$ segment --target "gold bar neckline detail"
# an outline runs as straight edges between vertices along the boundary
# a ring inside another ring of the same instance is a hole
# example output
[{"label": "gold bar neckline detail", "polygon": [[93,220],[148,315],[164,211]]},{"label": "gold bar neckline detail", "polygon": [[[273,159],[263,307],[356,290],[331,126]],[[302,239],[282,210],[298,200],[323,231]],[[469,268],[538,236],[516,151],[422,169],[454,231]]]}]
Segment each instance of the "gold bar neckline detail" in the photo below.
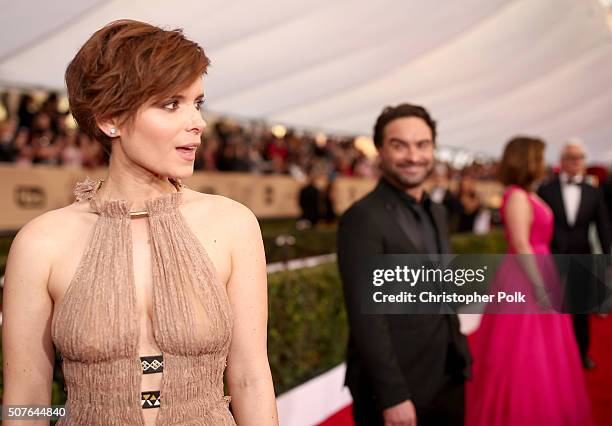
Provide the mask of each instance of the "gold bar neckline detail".
[{"label": "gold bar neckline detail", "polygon": [[[145,210],[143,210],[139,211],[129,212],[130,219],[131,218],[140,218],[149,216],[149,212]],[[169,180],[175,187],[177,191],[177,193],[180,193],[182,184],[179,182],[173,179]],[[95,190],[97,194],[97,192],[102,186],[104,182],[104,180],[99,180],[98,184]]]},{"label": "gold bar neckline detail", "polygon": [[146,217],[148,216],[148,212],[146,211],[135,211],[133,212],[129,212],[130,219],[131,218],[137,218]]}]

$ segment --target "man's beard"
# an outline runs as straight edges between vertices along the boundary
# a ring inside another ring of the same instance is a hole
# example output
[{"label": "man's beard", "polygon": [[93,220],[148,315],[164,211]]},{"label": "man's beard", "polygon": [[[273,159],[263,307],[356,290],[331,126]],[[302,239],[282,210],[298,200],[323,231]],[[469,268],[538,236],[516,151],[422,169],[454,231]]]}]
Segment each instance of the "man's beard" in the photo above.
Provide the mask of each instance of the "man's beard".
[{"label": "man's beard", "polygon": [[382,161],[379,165],[384,176],[392,180],[397,184],[404,188],[408,189],[421,186],[433,172],[434,168],[434,164],[433,160],[428,166],[425,162],[417,163],[405,163],[402,165],[410,165],[417,164],[425,167],[424,172],[414,176],[409,177],[404,175],[393,165],[391,165]]}]

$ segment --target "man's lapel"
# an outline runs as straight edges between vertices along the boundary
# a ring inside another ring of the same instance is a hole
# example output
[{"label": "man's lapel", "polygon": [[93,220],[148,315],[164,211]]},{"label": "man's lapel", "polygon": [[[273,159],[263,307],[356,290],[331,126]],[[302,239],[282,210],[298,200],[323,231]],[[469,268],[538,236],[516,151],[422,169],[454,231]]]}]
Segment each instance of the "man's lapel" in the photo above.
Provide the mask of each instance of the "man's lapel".
[{"label": "man's lapel", "polygon": [[554,205],[553,210],[555,209],[559,214],[560,219],[566,224],[570,226],[567,219],[567,215],[565,210],[565,206],[562,193],[562,186],[560,177],[557,177],[553,183],[553,190],[552,192]]},{"label": "man's lapel", "polygon": [[440,253],[451,253],[450,244],[448,237],[448,227],[446,214],[443,206],[432,202],[431,210],[430,209],[436,230],[437,230]]},{"label": "man's lapel", "polygon": [[415,238],[419,233],[419,229],[417,224],[414,219],[410,216],[400,204],[399,197],[381,181],[379,181],[376,190],[381,197],[384,204],[385,211],[387,211],[394,223],[394,228],[399,228],[401,235],[397,235],[407,244],[406,252],[413,253],[425,252],[423,242]]},{"label": "man's lapel", "polygon": [[580,183],[580,199],[576,215],[574,226],[575,226],[579,223],[582,223],[583,220],[589,220],[584,216],[586,216],[587,200],[584,198],[589,196],[590,192],[586,190],[586,185],[587,185],[584,181]]}]

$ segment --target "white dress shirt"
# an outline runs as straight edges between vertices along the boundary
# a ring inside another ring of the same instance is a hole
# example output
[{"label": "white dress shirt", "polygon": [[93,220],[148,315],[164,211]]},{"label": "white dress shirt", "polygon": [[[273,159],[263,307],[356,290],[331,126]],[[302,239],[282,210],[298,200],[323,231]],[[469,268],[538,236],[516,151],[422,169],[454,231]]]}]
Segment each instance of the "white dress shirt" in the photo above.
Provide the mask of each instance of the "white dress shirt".
[{"label": "white dress shirt", "polygon": [[[580,206],[582,189],[580,185],[577,185],[568,183],[569,177],[566,173],[561,173],[560,176],[562,195],[567,221],[570,226],[574,226],[577,217],[579,206]],[[572,180],[577,183],[581,184],[583,180],[583,175],[575,175]]]},{"label": "white dress shirt", "polygon": [[430,195],[431,200],[437,203],[441,204],[443,201],[447,190],[444,188],[439,186],[434,188],[433,188]]}]

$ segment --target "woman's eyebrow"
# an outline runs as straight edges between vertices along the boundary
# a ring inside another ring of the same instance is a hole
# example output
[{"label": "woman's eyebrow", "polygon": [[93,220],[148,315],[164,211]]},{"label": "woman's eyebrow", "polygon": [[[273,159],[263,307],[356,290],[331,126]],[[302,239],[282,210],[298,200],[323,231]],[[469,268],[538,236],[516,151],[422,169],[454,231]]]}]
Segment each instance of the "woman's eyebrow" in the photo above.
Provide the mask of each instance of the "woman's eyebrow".
[{"label": "woman's eyebrow", "polygon": [[[173,96],[171,97],[178,100],[184,100],[186,97],[183,95],[178,94]],[[203,93],[199,93],[195,98],[196,99],[204,98],[204,94]]]}]

